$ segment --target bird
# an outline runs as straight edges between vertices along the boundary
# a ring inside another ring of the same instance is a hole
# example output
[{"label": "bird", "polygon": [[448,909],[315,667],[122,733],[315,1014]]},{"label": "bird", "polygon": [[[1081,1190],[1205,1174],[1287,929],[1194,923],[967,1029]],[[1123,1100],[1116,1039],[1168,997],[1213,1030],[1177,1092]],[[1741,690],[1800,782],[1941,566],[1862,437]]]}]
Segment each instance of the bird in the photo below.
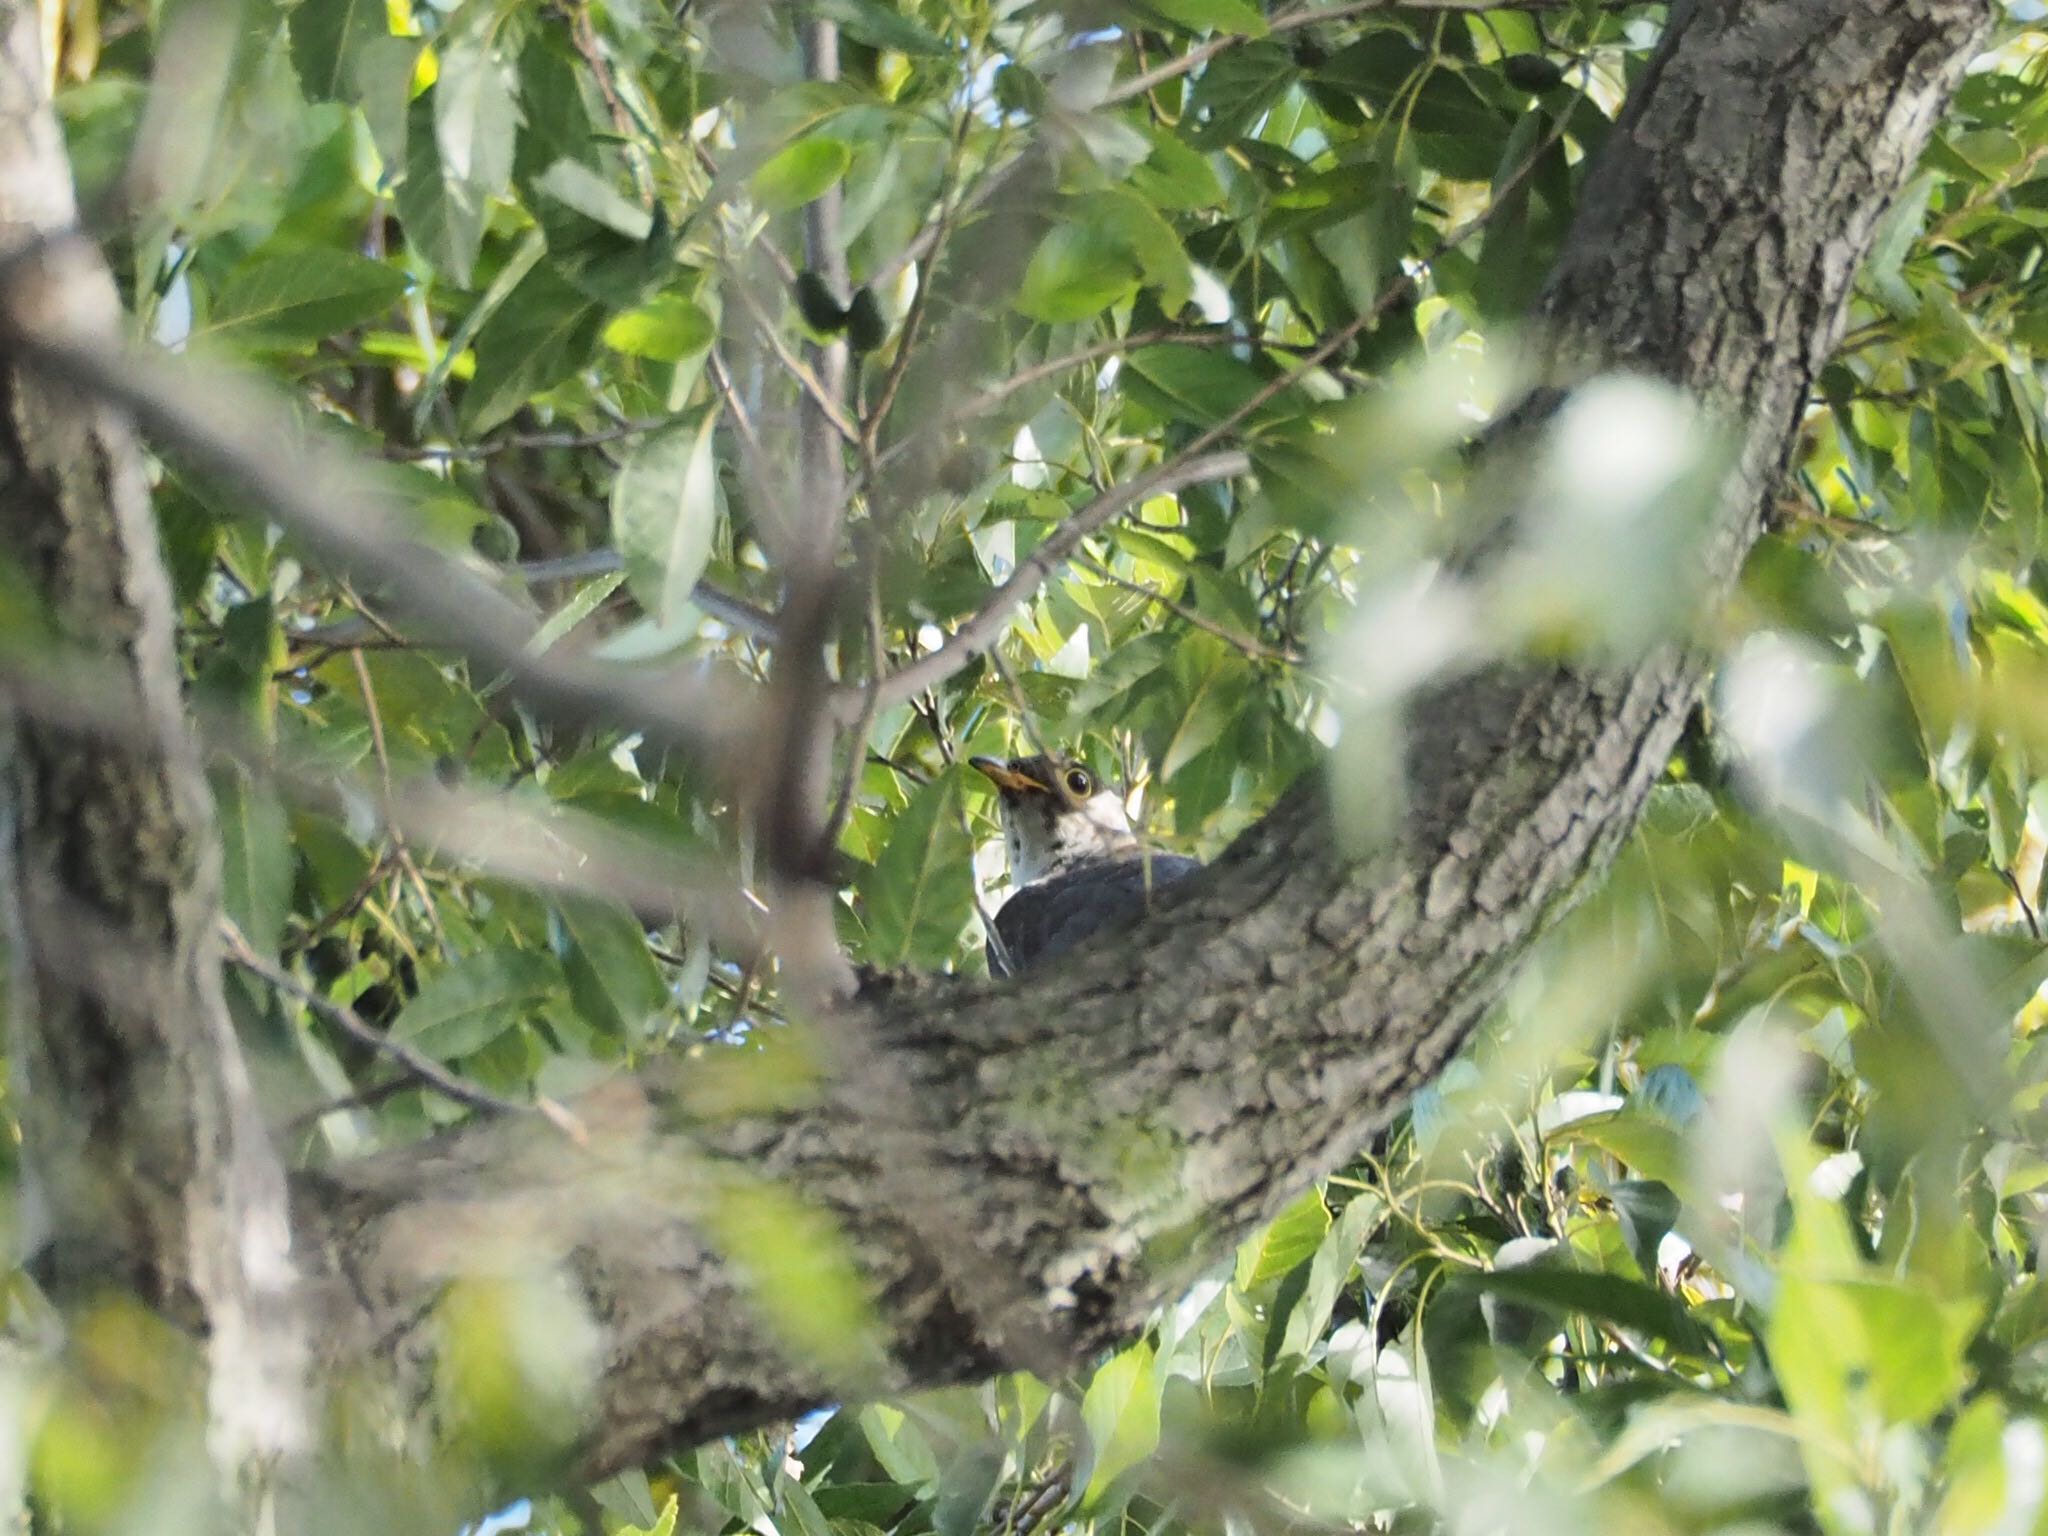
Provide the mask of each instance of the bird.
[{"label": "bird", "polygon": [[1153,893],[1200,870],[1200,861],[1184,855],[1149,852],[1133,832],[1122,798],[1084,765],[1067,758],[1039,754],[1009,760],[975,756],[969,762],[996,785],[1013,892],[995,916],[988,951],[991,974],[1003,978],[1065,953],[1097,930],[1146,911]]}]

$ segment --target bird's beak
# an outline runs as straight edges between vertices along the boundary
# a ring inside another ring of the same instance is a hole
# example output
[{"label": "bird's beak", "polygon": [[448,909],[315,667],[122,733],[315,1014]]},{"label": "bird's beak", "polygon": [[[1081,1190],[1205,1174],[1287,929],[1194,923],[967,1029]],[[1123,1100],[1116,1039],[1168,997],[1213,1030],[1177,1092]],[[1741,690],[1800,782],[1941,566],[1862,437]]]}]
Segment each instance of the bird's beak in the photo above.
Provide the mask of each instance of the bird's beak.
[{"label": "bird's beak", "polygon": [[1030,777],[1017,771],[1004,761],[988,757],[978,756],[970,759],[970,765],[994,782],[1001,789],[1016,792],[1030,792],[1045,793],[1045,787]]}]

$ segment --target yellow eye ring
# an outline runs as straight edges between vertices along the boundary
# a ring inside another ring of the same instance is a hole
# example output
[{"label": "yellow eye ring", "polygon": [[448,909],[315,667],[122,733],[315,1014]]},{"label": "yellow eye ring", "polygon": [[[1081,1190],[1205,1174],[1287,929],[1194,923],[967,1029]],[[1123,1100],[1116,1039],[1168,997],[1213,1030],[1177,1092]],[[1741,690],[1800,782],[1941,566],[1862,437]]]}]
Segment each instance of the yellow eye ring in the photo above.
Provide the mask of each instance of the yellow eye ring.
[{"label": "yellow eye ring", "polygon": [[1086,797],[1091,794],[1094,786],[1091,777],[1085,768],[1075,767],[1069,769],[1065,776],[1065,785],[1069,792],[1077,797]]}]

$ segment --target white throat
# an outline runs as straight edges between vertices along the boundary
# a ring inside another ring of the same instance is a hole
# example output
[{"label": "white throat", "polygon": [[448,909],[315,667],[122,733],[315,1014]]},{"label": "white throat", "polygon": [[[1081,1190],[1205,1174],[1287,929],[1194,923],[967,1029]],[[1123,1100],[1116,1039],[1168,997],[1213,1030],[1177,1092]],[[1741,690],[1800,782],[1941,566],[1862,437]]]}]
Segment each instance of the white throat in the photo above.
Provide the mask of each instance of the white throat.
[{"label": "white throat", "polygon": [[1013,886],[1029,885],[1091,860],[1128,852],[1137,846],[1123,803],[1115,793],[1104,789],[1077,806],[1054,800],[1051,796],[1033,795],[1005,803],[1003,818],[1006,848]]}]

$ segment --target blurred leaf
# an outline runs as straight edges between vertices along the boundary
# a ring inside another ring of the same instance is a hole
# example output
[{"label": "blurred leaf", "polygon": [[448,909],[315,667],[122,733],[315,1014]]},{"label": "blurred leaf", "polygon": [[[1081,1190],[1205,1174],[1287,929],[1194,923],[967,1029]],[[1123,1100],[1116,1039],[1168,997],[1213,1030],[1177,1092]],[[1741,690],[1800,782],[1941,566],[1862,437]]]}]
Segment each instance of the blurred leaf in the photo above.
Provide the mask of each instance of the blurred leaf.
[{"label": "blurred leaf", "polygon": [[1145,9],[1156,13],[1177,26],[1199,33],[1214,31],[1260,37],[1267,33],[1266,20],[1259,8],[1248,0],[1140,0]]},{"label": "blurred leaf", "polygon": [[1704,1349],[1704,1335],[1685,1307],[1660,1290],[1623,1276],[1538,1265],[1493,1270],[1463,1275],[1460,1283],[1486,1293],[1556,1312],[1571,1312],[1618,1324],[1654,1340],[1660,1340],[1693,1354]]},{"label": "blurred leaf", "polygon": [[907,54],[937,57],[952,53],[951,45],[920,22],[877,0],[816,0],[816,14],[838,21],[847,33],[872,47],[891,49]]},{"label": "blurred leaf", "polygon": [[612,534],[624,560],[628,584],[649,614],[663,623],[683,612],[710,556],[718,520],[717,473],[713,435],[718,413],[708,411],[699,424],[647,436],[631,452],[614,479],[611,503]]},{"label": "blurred leaf", "polygon": [[473,1055],[516,1025],[524,1014],[563,988],[562,970],[550,957],[530,951],[492,947],[453,962],[432,973],[402,1010],[389,1031],[394,1040],[410,1044],[428,1056],[445,1061]]},{"label": "blurred leaf", "polygon": [[1109,230],[1083,224],[1061,224],[1048,231],[1033,254],[1013,303],[1020,314],[1053,324],[1090,318],[1134,295],[1141,279],[1138,262],[1126,243]]},{"label": "blurred leaf", "polygon": [[1094,1452],[1092,1468],[1081,1502],[1083,1509],[1097,1506],[1118,1477],[1154,1452],[1159,1440],[1161,1383],[1155,1371],[1152,1348],[1142,1340],[1115,1355],[1097,1369],[1082,1399],[1081,1412]]},{"label": "blurred leaf", "polygon": [[769,212],[788,212],[814,200],[844,175],[853,157],[850,147],[840,139],[814,135],[794,142],[763,163],[752,176],[753,197]]},{"label": "blurred leaf", "polygon": [[308,101],[353,100],[360,87],[354,65],[368,44],[390,35],[385,0],[301,0],[288,13],[291,56]]},{"label": "blurred leaf", "polygon": [[438,75],[433,92],[435,141],[444,173],[480,203],[503,194],[510,186],[518,118],[513,70],[487,37],[471,35],[457,38],[440,49]]},{"label": "blurred leaf", "polygon": [[880,1343],[865,1283],[855,1262],[855,1251],[829,1214],[780,1184],[723,1169],[709,1193],[705,1224],[710,1236],[738,1272],[754,1306],[796,1357],[834,1376],[874,1369]]},{"label": "blurred leaf", "polygon": [[717,337],[716,321],[699,306],[677,295],[662,295],[639,308],[614,316],[605,326],[601,336],[605,344],[619,352],[663,362],[675,362],[705,351]]},{"label": "blurred leaf", "polygon": [[645,1037],[648,1020],[665,1006],[668,997],[641,924],[625,908],[588,901],[562,901],[558,908],[574,947],[568,977],[572,991],[593,1025],[622,1035],[628,1042],[637,1043]]},{"label": "blurred leaf", "polygon": [[292,894],[295,859],[288,818],[275,790],[239,769],[227,769],[212,777],[222,849],[222,901],[226,912],[259,955],[275,954],[278,949]]},{"label": "blurred leaf", "polygon": [[255,258],[237,268],[217,296],[207,321],[191,333],[196,342],[242,346],[311,346],[334,333],[349,330],[388,311],[405,293],[409,282],[401,270],[350,253],[316,248]]}]

